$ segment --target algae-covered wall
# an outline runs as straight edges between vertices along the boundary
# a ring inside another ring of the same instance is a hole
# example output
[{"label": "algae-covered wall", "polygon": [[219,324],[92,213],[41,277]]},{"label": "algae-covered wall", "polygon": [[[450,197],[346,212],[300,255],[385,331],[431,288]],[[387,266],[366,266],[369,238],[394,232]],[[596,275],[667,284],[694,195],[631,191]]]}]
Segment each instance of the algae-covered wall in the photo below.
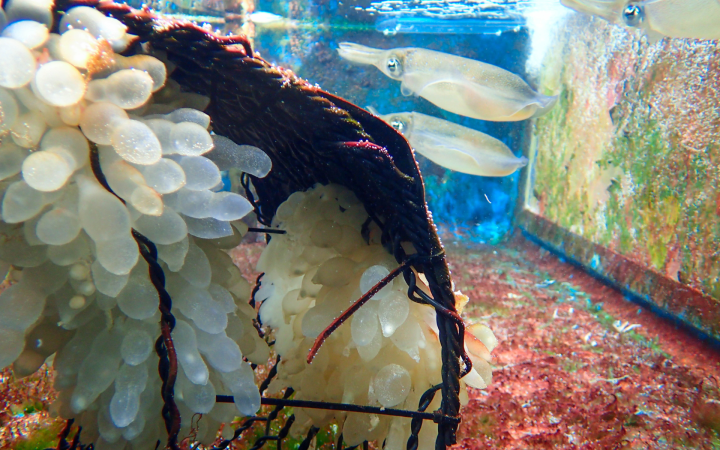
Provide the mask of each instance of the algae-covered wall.
[{"label": "algae-covered wall", "polygon": [[578,14],[572,14],[558,30],[543,63],[540,75],[541,91],[561,94],[557,108],[534,123],[533,138],[534,165],[528,192],[527,207],[558,225],[720,300],[720,99],[720,46],[717,42],[671,39],[651,44],[639,33]]},{"label": "algae-covered wall", "polygon": [[[500,36],[476,34],[400,34],[388,36],[375,30],[376,16],[361,9],[371,6],[369,1],[341,2],[329,0],[301,1],[259,0],[255,10],[271,12],[292,20],[266,28],[258,25],[255,30],[255,48],[269,61],[292,69],[300,76],[362,107],[373,106],[382,114],[405,111],[416,111],[454,122],[489,134],[505,142],[517,155],[521,155],[527,122],[503,123],[486,122],[462,117],[445,111],[418,97],[400,95],[400,82],[389,79],[374,67],[353,65],[339,57],[336,50],[340,42],[349,41],[377,48],[422,47],[481,60],[507,69],[523,76],[529,41],[527,30],[504,33]],[[449,171],[417,155],[426,184],[428,203],[445,237],[460,242],[472,241],[497,242],[512,230],[512,214],[517,199],[518,173],[505,178],[485,178]]]}]

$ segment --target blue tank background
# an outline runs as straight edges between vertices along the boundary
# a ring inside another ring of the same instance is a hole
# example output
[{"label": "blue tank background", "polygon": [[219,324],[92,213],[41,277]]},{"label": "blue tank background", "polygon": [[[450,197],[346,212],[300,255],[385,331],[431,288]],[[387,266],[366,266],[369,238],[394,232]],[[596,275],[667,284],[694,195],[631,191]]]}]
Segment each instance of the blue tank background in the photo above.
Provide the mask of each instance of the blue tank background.
[{"label": "blue tank background", "polygon": [[[529,47],[529,34],[523,29],[518,32],[506,32],[502,36],[477,34],[401,34],[386,36],[374,29],[377,16],[354,8],[370,6],[370,2],[352,2],[352,6],[333,0],[306,3],[268,0],[259,0],[255,10],[269,12],[296,20],[301,24],[297,29],[279,30],[256,29],[255,47],[266,60],[293,70],[300,76],[362,107],[373,106],[382,114],[404,111],[416,111],[448,120],[484,132],[501,140],[518,156],[522,155],[527,121],[510,123],[488,122],[462,117],[445,111],[419,97],[404,97],[400,92],[400,83],[385,76],[376,67],[353,65],[340,58],[335,50],[341,42],[348,41],[377,48],[422,47],[479,60],[504,68],[525,78],[525,62]],[[447,170],[417,155],[426,185],[427,199],[434,218],[446,240],[450,237],[465,242],[498,242],[511,230],[520,176],[520,172],[504,178],[477,177]]]}]

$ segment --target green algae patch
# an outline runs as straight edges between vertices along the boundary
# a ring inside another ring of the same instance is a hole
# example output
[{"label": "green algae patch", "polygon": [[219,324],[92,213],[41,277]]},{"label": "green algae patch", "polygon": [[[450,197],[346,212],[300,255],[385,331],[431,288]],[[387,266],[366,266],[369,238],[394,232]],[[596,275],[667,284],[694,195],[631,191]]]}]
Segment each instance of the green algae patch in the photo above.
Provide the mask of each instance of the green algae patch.
[{"label": "green algae patch", "polygon": [[570,231],[715,298],[720,299],[720,172],[720,79],[706,75],[720,70],[720,54],[711,42],[667,40],[651,45],[640,35],[603,22],[576,15],[570,18],[548,52],[539,77],[539,91],[560,93],[559,102],[550,113],[536,120],[533,131],[536,148],[534,180],[527,203],[534,212]]}]

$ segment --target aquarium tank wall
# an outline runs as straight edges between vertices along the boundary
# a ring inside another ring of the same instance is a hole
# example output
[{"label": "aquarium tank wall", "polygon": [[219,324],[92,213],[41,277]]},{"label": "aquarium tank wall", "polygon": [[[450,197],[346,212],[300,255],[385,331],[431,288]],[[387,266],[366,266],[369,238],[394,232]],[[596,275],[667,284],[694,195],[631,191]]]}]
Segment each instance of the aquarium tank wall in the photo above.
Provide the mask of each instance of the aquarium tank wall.
[{"label": "aquarium tank wall", "polygon": [[[537,74],[542,89],[561,93],[557,108],[534,123],[529,151],[532,162],[525,187],[521,224],[529,231],[587,267],[677,317],[717,337],[717,308],[720,265],[716,251],[719,237],[715,162],[718,157],[720,97],[717,87],[718,49],[716,40],[656,39],[640,30],[631,31],[583,15],[569,14],[562,19],[563,31],[554,33]],[[555,234],[554,227],[571,233]]]},{"label": "aquarium tank wall", "polygon": [[607,1],[603,0],[162,0],[3,0],[0,17],[0,448],[97,450],[346,449],[720,449],[720,191],[720,2],[714,0]]}]

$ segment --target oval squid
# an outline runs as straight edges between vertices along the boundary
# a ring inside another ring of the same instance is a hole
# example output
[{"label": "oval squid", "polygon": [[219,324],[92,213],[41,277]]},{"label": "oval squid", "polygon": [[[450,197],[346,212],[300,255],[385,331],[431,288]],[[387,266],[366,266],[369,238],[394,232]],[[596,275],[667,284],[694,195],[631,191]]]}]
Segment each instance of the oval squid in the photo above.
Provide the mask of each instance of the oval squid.
[{"label": "oval squid", "polygon": [[639,1],[617,0],[561,0],[562,4],[579,12],[600,17],[612,23],[642,29],[650,41],[657,41],[663,37],[705,39],[716,40],[720,39],[720,0],[643,0]]},{"label": "oval squid", "polygon": [[373,65],[390,78],[401,81],[401,91],[404,96],[414,95],[422,97],[439,107],[453,113],[477,119],[492,121],[519,121],[545,114],[557,102],[557,97],[545,96],[536,92],[518,76],[508,71],[492,65],[458,56],[420,48],[401,48],[386,50],[376,49],[352,43],[345,42],[340,44],[338,51],[341,57],[354,63]]},{"label": "oval squid", "polygon": [[496,177],[506,176],[527,165],[528,160],[524,157],[516,157],[502,141],[481,132],[444,120],[416,112],[404,112],[380,115],[373,108],[368,109],[377,115],[406,137],[415,151],[441,166],[456,171],[473,175]]}]

